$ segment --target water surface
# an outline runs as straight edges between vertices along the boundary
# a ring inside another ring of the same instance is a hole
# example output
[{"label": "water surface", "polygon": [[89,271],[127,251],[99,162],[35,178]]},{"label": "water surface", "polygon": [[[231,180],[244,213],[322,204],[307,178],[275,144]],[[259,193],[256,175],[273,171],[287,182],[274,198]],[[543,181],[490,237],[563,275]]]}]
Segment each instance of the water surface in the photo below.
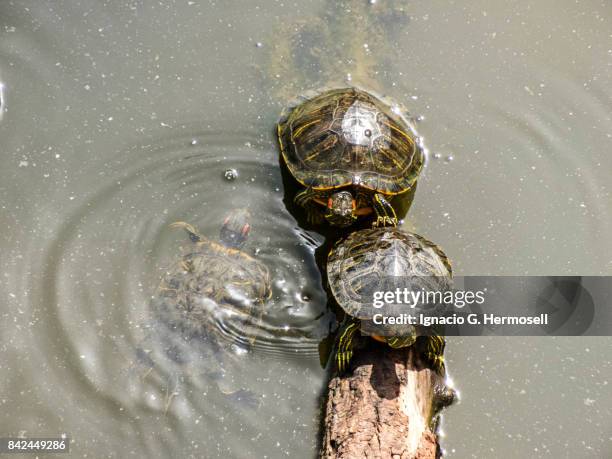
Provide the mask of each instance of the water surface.
[{"label": "water surface", "polygon": [[[2,269],[0,343],[4,378],[0,382],[0,434],[71,435],[74,457],[237,457],[314,457],[322,392],[327,376],[319,364],[318,345],[334,325],[313,257],[322,236],[302,230],[285,208],[273,128],[282,107],[301,92],[340,83],[361,85],[379,92],[425,118],[417,125],[431,153],[405,226],[440,244],[453,260],[456,274],[563,275],[612,274],[610,151],[612,145],[610,4],[598,1],[436,2],[209,2],[198,0],[170,2],[3,2],[0,6],[0,77],[3,109],[0,121],[0,203]],[[609,457],[612,453],[612,373],[608,338],[514,338],[451,338],[447,347],[450,372],[463,397],[444,417],[444,447],[450,457]],[[206,359],[180,363],[157,351],[151,365],[137,353],[151,326],[147,310],[165,269],[175,261],[186,236],[167,227],[176,220],[186,220],[214,239],[226,213],[235,206],[251,208],[253,232],[245,249],[271,267],[274,291],[256,350],[229,355],[222,381],[208,374]],[[258,407],[227,395],[238,388],[255,395]],[[233,181],[224,177],[228,168],[237,170]]]}]

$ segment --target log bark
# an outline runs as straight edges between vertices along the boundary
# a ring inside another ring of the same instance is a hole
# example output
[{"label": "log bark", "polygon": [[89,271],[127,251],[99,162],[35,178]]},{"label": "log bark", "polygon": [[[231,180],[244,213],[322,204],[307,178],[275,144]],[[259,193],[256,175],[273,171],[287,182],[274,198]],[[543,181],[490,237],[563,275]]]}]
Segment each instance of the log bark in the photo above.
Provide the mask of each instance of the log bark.
[{"label": "log bark", "polygon": [[434,387],[443,382],[441,376],[420,364],[412,348],[394,350],[384,346],[372,346],[359,352],[353,358],[351,369],[346,375],[336,375],[329,381],[320,457],[326,459],[382,458],[405,459],[433,459],[441,456],[436,433],[430,427],[431,419],[435,412]]}]

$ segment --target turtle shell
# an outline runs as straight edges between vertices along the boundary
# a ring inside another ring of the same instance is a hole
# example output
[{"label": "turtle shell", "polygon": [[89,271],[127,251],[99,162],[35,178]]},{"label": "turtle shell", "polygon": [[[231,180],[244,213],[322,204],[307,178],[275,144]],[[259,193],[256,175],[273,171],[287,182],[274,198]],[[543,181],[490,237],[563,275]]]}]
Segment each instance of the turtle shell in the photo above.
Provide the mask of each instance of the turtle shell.
[{"label": "turtle shell", "polygon": [[424,163],[424,153],[412,129],[402,117],[395,114],[388,105],[365,91],[353,88],[344,88],[327,91],[295,107],[278,126],[278,134],[281,152],[290,172],[301,184],[319,190],[331,189],[354,185],[386,194],[396,194],[407,191],[416,181]]},{"label": "turtle shell", "polygon": [[181,259],[168,270],[161,283],[154,308],[162,321],[172,328],[177,329],[188,335],[208,335],[212,331],[218,331],[229,322],[234,330],[245,330],[245,326],[259,319],[263,311],[263,302],[271,296],[271,284],[269,271],[264,264],[245,253],[208,240],[187,247]]},{"label": "turtle shell", "polygon": [[359,319],[371,319],[372,292],[379,290],[395,277],[417,280],[418,288],[433,290],[440,290],[450,288],[452,270],[449,260],[439,246],[416,234],[402,231],[395,227],[365,229],[351,233],[347,238],[336,243],[328,255],[327,272],[331,292],[339,305],[348,314]]}]

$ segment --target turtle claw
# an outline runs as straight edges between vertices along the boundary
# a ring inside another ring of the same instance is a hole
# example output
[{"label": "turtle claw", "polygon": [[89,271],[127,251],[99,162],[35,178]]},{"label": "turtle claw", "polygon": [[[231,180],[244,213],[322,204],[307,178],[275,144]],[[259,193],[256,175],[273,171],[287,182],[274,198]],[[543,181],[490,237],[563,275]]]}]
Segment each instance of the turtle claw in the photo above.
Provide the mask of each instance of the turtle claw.
[{"label": "turtle claw", "polygon": [[376,193],[373,198],[373,206],[377,216],[373,226],[377,228],[382,227],[396,227],[398,224],[398,220],[394,209],[386,198],[380,193]]},{"label": "turtle claw", "polygon": [[398,219],[395,217],[391,217],[384,215],[386,216],[378,216],[376,220],[373,224],[373,226],[377,228],[386,227],[394,227],[398,226]]},{"label": "turtle claw", "polygon": [[343,373],[347,371],[350,362],[353,354],[352,350],[348,349],[342,351],[339,350],[337,354],[337,364],[339,373]]}]

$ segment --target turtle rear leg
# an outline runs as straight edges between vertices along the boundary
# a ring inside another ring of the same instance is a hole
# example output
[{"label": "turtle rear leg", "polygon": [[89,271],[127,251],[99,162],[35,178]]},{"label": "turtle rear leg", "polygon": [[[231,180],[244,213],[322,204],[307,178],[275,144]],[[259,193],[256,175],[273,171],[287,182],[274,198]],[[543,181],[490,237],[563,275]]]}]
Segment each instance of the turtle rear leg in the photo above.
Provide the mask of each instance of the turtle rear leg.
[{"label": "turtle rear leg", "polygon": [[394,209],[385,197],[385,196],[380,193],[376,193],[372,198],[374,210],[376,214],[376,219],[372,226],[376,227],[394,227],[398,225],[398,220]]},{"label": "turtle rear leg", "polygon": [[294,203],[305,209],[308,222],[314,225],[320,225],[323,221],[323,216],[318,204],[314,202],[314,199],[319,198],[322,194],[312,188],[307,188],[295,194]]},{"label": "turtle rear leg", "polygon": [[426,336],[422,337],[422,351],[426,360],[439,375],[444,376],[445,374],[444,352],[445,346],[445,341],[444,337],[436,335]]},{"label": "turtle rear leg", "polygon": [[353,354],[355,333],[358,331],[360,326],[359,321],[353,319],[343,325],[339,331],[336,354],[336,361],[339,373],[343,373],[347,370]]}]

